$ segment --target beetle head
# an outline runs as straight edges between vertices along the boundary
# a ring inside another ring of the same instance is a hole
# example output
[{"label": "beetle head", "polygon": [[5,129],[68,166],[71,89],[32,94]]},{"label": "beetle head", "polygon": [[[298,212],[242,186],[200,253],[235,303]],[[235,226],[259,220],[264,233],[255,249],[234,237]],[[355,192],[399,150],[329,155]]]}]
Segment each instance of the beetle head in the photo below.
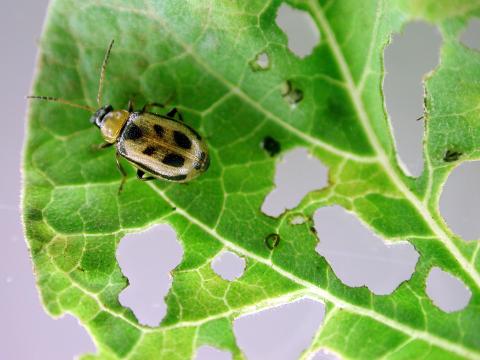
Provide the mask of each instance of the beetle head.
[{"label": "beetle head", "polygon": [[114,109],[113,108],[111,105],[106,105],[97,110],[91,117],[90,120],[90,122],[100,128],[104,117],[110,112]]}]

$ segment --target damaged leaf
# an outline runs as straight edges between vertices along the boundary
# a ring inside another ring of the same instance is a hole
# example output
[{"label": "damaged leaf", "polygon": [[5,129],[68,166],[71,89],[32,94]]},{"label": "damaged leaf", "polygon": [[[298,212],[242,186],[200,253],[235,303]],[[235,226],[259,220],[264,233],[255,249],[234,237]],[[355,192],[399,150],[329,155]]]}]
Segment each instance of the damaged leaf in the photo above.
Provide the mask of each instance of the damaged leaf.
[{"label": "damaged leaf", "polygon": [[[319,30],[321,42],[308,57],[301,59],[288,50],[286,36],[274,21],[280,2],[207,0],[192,1],[52,0],[40,44],[40,56],[32,94],[58,97],[95,107],[99,71],[107,43],[115,39],[102,97],[116,109],[124,109],[132,97],[140,107],[146,102],[169,102],[181,110],[187,124],[205,136],[212,157],[209,171],[188,184],[138,181],[130,165],[123,193],[117,194],[120,179],[112,148],[97,152],[91,145],[101,143],[100,132],[88,122],[90,114],[57,103],[30,103],[24,157],[23,219],[41,298],[52,317],[71,312],[89,330],[99,350],[88,359],[193,359],[197,348],[207,345],[230,351],[235,359],[244,358],[232,332],[232,321],[240,315],[307,297],[326,303],[326,319],[303,356],[308,357],[322,347],[350,359],[397,358],[480,358],[480,266],[478,241],[465,242],[452,233],[438,213],[438,198],[449,173],[462,161],[478,160],[480,153],[480,54],[459,43],[458,36],[469,18],[480,15],[478,1],[388,0],[348,1],[296,0],[288,4],[309,13]],[[283,152],[302,146],[307,148],[330,169],[330,187],[310,193],[293,212],[310,218],[318,207],[337,204],[351,211],[387,241],[409,240],[421,255],[414,275],[389,296],[375,296],[366,288],[351,288],[340,282],[326,261],[315,252],[317,238],[309,223],[291,224],[289,211],[279,218],[268,217],[259,210],[273,186],[275,165]],[[383,78],[383,51],[392,34],[410,20],[420,18],[436,23],[444,34],[440,65],[426,80],[425,170],[419,178],[407,177],[396,163],[395,148],[381,90]],[[181,263],[172,273],[173,285],[166,299],[167,314],[158,328],[140,325],[131,311],[120,304],[117,296],[128,284],[115,259],[116,246],[126,233],[139,231],[155,223],[169,223],[176,231],[185,253]],[[446,313],[437,308],[425,293],[426,276],[434,265],[457,276],[470,290],[473,297],[462,311]],[[212,271],[210,261],[225,248],[247,260],[244,274],[235,281],[225,281]],[[269,67],[256,72],[249,63],[261,53],[268,53]],[[258,145],[269,138],[282,145],[264,148]]]}]

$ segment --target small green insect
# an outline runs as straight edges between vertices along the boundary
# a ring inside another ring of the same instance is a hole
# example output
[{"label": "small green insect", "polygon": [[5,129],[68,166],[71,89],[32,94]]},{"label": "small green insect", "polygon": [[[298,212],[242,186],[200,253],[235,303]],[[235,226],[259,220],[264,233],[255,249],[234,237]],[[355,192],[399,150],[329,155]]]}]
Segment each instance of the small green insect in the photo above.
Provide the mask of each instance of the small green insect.
[{"label": "small green insect", "polygon": [[183,117],[175,107],[163,116],[149,111],[153,107],[165,107],[159,103],[148,103],[139,111],[134,111],[133,100],[129,101],[128,110],[114,110],[111,105],[101,106],[101,96],[105,73],[113,43],[112,40],[106,52],[101,70],[97,99],[99,109],[96,110],[88,106],[77,104],[60,98],[41,96],[28,96],[28,98],[56,102],[93,112],[90,122],[99,128],[105,141],[99,148],[105,148],[115,145],[116,149],[116,164],[122,176],[119,193],[122,189],[126,178],[126,173],[119,160],[121,156],[137,168],[137,178],[144,181],[151,180],[157,178],[175,182],[188,182],[207,170],[210,162],[207,145],[196,131],[183,122]]}]

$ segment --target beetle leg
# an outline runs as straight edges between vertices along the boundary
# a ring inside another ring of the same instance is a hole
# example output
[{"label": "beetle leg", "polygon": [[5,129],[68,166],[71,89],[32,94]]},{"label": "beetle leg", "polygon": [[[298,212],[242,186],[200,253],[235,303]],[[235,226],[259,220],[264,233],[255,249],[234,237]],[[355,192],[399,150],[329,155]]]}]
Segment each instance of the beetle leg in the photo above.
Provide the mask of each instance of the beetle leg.
[{"label": "beetle leg", "polygon": [[109,147],[113,145],[113,143],[104,142],[104,143],[98,145],[98,149],[104,149]]},{"label": "beetle leg", "polygon": [[165,115],[168,117],[175,118],[175,115],[177,115],[179,120],[183,122],[183,115],[179,112],[177,108],[176,107],[172,109]]},{"label": "beetle leg", "polygon": [[150,109],[154,107],[164,108],[165,107],[164,105],[160,103],[152,102],[153,103],[148,103],[143,106],[142,111],[143,112],[149,112]]},{"label": "beetle leg", "polygon": [[156,179],[152,176],[144,177],[145,173],[145,172],[139,169],[137,169],[137,178],[142,181],[147,181]]},{"label": "beetle leg", "polygon": [[97,151],[100,150],[107,148],[113,145],[113,143],[103,142],[105,143],[99,144],[94,144],[92,145],[92,149]]},{"label": "beetle leg", "polygon": [[134,110],[134,105],[135,101],[134,99],[130,99],[128,102],[128,112],[133,112]]},{"label": "beetle leg", "polygon": [[126,180],[127,174],[120,162],[120,156],[121,156],[117,151],[116,154],[116,163],[117,167],[120,172],[122,176],[122,177],[118,191],[118,194],[120,194],[123,189],[123,186]]}]

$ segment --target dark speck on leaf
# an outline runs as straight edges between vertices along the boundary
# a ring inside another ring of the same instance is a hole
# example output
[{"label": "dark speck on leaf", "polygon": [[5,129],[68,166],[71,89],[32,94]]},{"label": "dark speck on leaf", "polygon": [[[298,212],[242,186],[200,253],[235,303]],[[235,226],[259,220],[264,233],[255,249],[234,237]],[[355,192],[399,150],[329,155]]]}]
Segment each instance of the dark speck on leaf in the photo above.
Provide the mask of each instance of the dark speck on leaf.
[{"label": "dark speck on leaf", "polygon": [[281,150],[281,146],[279,142],[273,138],[269,136],[267,136],[263,139],[262,144],[262,146],[264,150],[268,152],[271,157],[272,157],[278,154]]},{"label": "dark speck on leaf", "polygon": [[265,238],[265,245],[271,250],[272,250],[276,247],[277,247],[280,241],[280,237],[278,234],[274,233],[270,234]]},{"label": "dark speck on leaf", "polygon": [[41,211],[41,210],[34,208],[28,208],[25,214],[25,218],[31,221],[40,221],[43,219],[43,215]]},{"label": "dark speck on leaf", "polygon": [[299,102],[303,100],[304,95],[302,90],[294,87],[291,81],[287,80],[284,85],[284,88],[282,92],[282,96],[290,105],[294,105],[299,103]]},{"label": "dark speck on leaf", "polygon": [[462,154],[463,153],[453,150],[447,150],[443,158],[444,161],[447,162],[453,162],[458,160]]}]

